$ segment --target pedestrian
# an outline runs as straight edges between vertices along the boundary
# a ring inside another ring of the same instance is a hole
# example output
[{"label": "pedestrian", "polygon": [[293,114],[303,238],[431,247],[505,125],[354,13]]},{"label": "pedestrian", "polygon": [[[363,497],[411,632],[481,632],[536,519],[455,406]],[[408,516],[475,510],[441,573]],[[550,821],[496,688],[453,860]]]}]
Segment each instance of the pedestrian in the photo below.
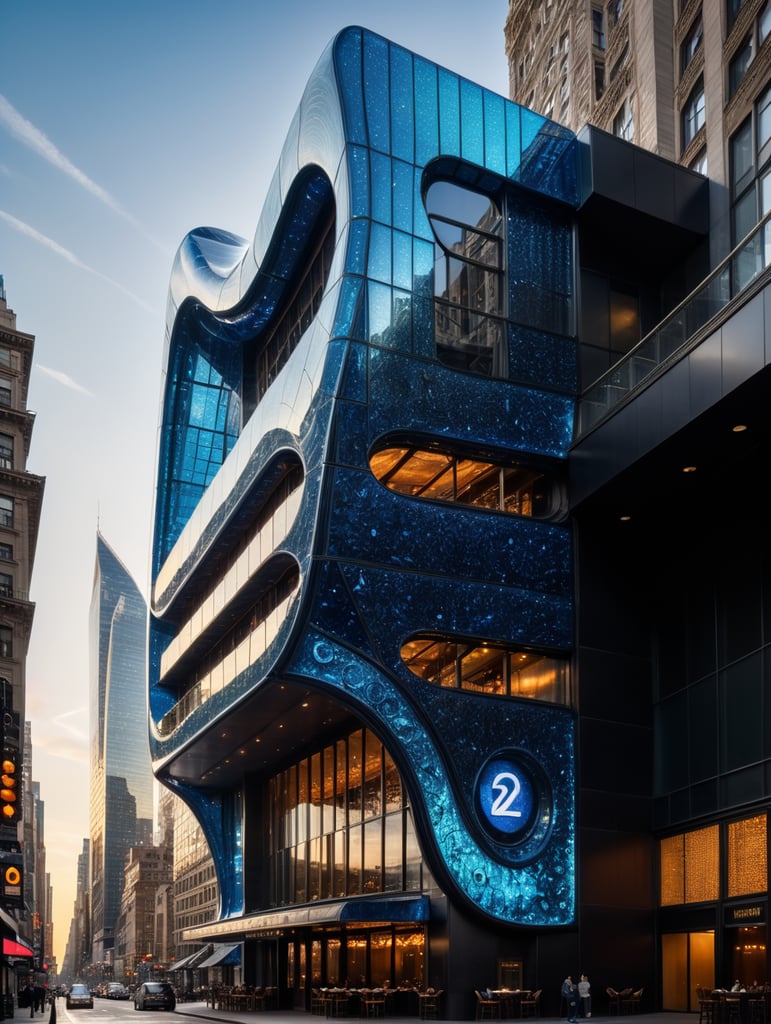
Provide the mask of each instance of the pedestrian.
[{"label": "pedestrian", "polygon": [[581,974],[577,988],[578,992],[580,1008],[580,1014],[582,1018],[591,1018],[591,987],[588,978],[586,974]]},{"label": "pedestrian", "polygon": [[28,983],[25,989],[27,999],[30,1010],[30,1017],[34,1017],[35,1007],[35,990],[31,983]]},{"label": "pedestrian", "polygon": [[562,983],[561,992],[561,996],[565,1001],[567,1009],[567,1019],[570,1024],[574,1024],[577,1020],[577,989],[572,979],[572,975],[568,975]]}]

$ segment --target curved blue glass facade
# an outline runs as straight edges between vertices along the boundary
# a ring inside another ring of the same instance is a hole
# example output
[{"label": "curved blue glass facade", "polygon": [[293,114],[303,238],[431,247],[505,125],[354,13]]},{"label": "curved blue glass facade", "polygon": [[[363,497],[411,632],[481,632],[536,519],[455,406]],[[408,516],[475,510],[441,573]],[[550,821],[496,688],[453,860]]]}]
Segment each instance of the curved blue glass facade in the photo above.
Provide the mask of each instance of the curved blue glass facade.
[{"label": "curved blue glass facade", "polygon": [[[213,766],[226,758],[228,727],[287,685],[303,686],[337,703],[375,732],[394,759],[409,796],[422,853],[442,888],[460,904],[502,924],[557,927],[575,921],[574,718],[570,706],[438,685],[407,670],[400,651],[410,638],[427,634],[568,658],[573,646],[572,554],[569,524],[557,515],[542,520],[468,504],[418,500],[385,487],[369,467],[372,452],[404,437],[423,446],[519,460],[561,474],[573,432],[576,380],[573,232],[579,173],[576,138],[564,129],[360,28],[348,28],[331,43],[311,77],[289,134],[252,242],[209,228],[192,231],[181,245],[171,277],[152,562],[149,705],[151,748],[156,774],[189,802],[203,824],[218,867],[223,919],[244,913],[243,784],[226,768],[218,785]],[[424,203],[430,184],[443,181],[488,198],[495,222],[471,230],[448,208],[442,221],[461,238],[442,258],[458,272],[438,305],[437,235]],[[230,626],[255,598],[248,640]],[[280,502],[274,495],[290,466],[298,479]],[[315,286],[307,267],[323,267],[323,288]],[[443,311],[445,359],[437,342]]]}]

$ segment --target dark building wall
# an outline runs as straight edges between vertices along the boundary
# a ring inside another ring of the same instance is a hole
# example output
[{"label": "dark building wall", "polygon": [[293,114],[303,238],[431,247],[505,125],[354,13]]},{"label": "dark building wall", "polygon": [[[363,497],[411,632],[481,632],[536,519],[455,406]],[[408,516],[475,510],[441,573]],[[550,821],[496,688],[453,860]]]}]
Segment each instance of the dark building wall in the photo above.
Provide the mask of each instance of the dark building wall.
[{"label": "dark building wall", "polygon": [[653,999],[655,972],[653,934],[655,895],[654,846],[650,831],[652,822],[651,783],[653,756],[650,609],[647,591],[635,583],[638,555],[624,530],[614,532],[607,522],[576,520],[577,595],[577,641],[576,674],[579,715],[578,765],[579,847],[578,903],[580,910],[578,961],[571,972],[585,971],[591,979],[596,1010],[603,1006],[605,988],[644,987]]}]

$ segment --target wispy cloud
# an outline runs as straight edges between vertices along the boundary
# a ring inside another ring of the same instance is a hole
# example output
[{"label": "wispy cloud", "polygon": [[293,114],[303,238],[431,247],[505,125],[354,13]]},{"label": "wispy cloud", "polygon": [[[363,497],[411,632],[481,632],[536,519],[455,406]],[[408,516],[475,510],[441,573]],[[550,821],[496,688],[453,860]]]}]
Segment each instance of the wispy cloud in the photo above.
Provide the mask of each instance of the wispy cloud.
[{"label": "wispy cloud", "polygon": [[5,97],[0,93],[0,123],[13,135],[57,169],[70,178],[121,217],[128,221],[145,237],[162,251],[166,251],[166,247],[152,237],[140,223],[127,211],[118,202],[108,191],[95,182],[75,165],[44,133],[19,113]]},{"label": "wispy cloud", "polygon": [[142,299],[136,295],[119,282],[84,263],[72,252],[39,231],[5,211],[0,210],[0,221],[3,221],[16,231],[32,239],[47,248],[73,265],[109,283],[119,290],[146,311],[154,315],[156,311]]},{"label": "wispy cloud", "polygon": [[105,204],[122,216],[129,216],[111,195],[76,167],[42,132],[26,119],[0,93],[0,122],[15,136],[54,166],[67,175]]},{"label": "wispy cloud", "polygon": [[90,397],[95,397],[91,391],[77,382],[67,374],[62,371],[51,368],[39,363],[35,363],[35,368],[45,375],[51,378],[66,387],[77,392],[84,394]]}]

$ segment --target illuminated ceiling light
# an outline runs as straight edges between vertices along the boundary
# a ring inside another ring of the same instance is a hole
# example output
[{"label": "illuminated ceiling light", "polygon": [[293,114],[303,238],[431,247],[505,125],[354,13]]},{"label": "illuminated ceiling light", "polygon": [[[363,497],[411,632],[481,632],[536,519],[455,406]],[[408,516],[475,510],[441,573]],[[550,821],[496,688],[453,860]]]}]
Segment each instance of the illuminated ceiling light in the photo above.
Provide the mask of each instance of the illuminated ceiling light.
[{"label": "illuminated ceiling light", "polygon": [[692,465],[688,465],[690,466],[684,466],[682,470],[683,473],[691,473],[696,472],[697,467]]},{"label": "illuminated ceiling light", "polygon": [[303,708],[307,708],[309,707],[309,703],[310,702],[306,701],[301,704],[302,709]]},{"label": "illuminated ceiling light", "polygon": [[261,738],[260,737],[256,737],[254,741],[255,743],[259,743],[261,742]]},{"label": "illuminated ceiling light", "polygon": [[745,431],[749,428],[744,424],[737,424],[732,427],[732,432],[736,433],[740,433]]},{"label": "illuminated ceiling light", "polygon": [[627,514],[623,514],[619,516],[619,520],[622,522],[626,522],[631,521],[631,515]]}]

